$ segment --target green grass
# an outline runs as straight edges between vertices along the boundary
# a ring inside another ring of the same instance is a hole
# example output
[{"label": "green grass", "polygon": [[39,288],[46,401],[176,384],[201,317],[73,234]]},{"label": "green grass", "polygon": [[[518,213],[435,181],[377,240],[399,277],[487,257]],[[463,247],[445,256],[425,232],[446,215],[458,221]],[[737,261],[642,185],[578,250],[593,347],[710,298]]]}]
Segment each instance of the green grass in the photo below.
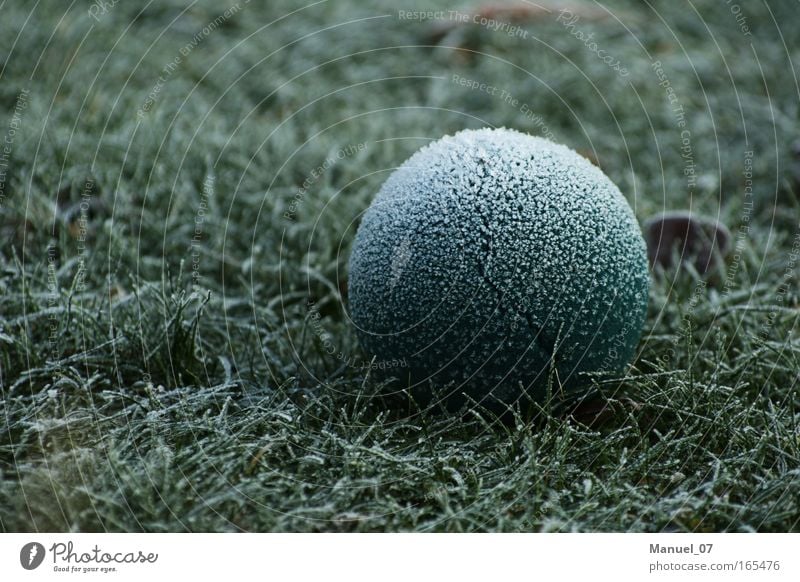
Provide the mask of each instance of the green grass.
[{"label": "green grass", "polygon": [[[725,2],[601,3],[620,20],[582,18],[576,26],[628,69],[620,76],[552,15],[522,25],[527,39],[471,25],[455,29],[431,47],[431,24],[400,20],[397,9],[430,8],[435,2],[378,3],[328,1],[304,8],[290,2],[248,3],[204,32],[225,10],[217,3],[119,3],[94,20],[88,2],[5,2],[0,12],[0,134],[15,126],[0,199],[0,525],[2,531],[751,531],[800,530],[800,335],[798,331],[798,203],[793,191],[790,144],[800,133],[796,68],[800,54],[795,2],[741,3],[752,34],[745,37]],[[735,233],[749,224],[725,270],[705,287],[687,269],[654,277],[648,318],[635,363],[624,378],[597,378],[596,392],[607,404],[600,418],[569,412],[571,404],[554,400],[537,411],[515,410],[501,420],[481,409],[457,415],[422,409],[376,382],[359,364],[365,361],[346,316],[346,261],[359,218],[389,172],[427,141],[466,127],[505,126],[540,135],[543,128],[520,110],[523,103],[542,117],[557,141],[594,154],[631,203],[640,222],[665,209],[689,209],[721,219]],[[507,90],[519,104],[452,83],[453,74]],[[652,62],[659,61],[686,119],[681,129]],[[688,130],[697,184],[689,188],[680,147],[682,130]],[[745,207],[745,151],[753,151],[753,208]],[[313,177],[329,156],[364,143]],[[22,90],[24,107],[12,122]]]}]

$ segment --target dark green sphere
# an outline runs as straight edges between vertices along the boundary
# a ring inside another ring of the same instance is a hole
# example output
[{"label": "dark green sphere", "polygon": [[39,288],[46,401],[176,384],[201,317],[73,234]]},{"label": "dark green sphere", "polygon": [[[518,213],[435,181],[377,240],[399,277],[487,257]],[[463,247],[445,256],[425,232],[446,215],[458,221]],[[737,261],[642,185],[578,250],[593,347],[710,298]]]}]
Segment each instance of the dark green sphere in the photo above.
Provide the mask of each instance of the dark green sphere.
[{"label": "dark green sphere", "polygon": [[524,394],[541,402],[551,377],[553,389],[578,392],[589,385],[588,372],[620,373],[633,356],[643,325],[648,300],[649,276],[645,244],[633,212],[616,186],[597,168],[568,147],[511,130],[465,130],[428,145],[415,154],[389,177],[360,223],[350,259],[349,288],[350,313],[364,351],[379,361],[402,361],[403,365],[389,370],[423,400],[438,386],[449,404],[464,401],[464,394],[488,407],[513,403]]}]

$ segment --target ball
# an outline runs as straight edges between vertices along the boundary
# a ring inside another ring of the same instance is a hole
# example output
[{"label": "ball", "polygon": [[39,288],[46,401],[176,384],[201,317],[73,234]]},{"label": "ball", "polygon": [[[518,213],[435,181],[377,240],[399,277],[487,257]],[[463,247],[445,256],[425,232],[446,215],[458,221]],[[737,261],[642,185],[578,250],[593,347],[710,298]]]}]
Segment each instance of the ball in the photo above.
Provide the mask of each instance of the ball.
[{"label": "ball", "polygon": [[418,398],[428,401],[433,393],[448,405],[475,402],[488,407],[507,406],[524,397],[541,403],[548,394],[580,391],[591,385],[593,373],[620,373],[633,357],[645,318],[650,280],[645,244],[633,212],[620,191],[602,171],[566,146],[508,129],[464,130],[423,147],[389,176],[363,217],[354,240],[349,265],[349,312],[361,345],[370,358],[404,363],[388,369]]}]

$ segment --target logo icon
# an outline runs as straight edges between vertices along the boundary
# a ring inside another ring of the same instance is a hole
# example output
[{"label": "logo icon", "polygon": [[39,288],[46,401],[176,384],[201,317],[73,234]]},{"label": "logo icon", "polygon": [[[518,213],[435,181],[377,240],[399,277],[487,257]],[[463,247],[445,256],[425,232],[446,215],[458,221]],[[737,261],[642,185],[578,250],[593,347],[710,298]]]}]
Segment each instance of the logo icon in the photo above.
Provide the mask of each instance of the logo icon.
[{"label": "logo icon", "polygon": [[30,542],[23,546],[20,552],[20,562],[23,568],[27,570],[33,570],[40,566],[45,557],[45,549],[42,544],[35,542]]}]

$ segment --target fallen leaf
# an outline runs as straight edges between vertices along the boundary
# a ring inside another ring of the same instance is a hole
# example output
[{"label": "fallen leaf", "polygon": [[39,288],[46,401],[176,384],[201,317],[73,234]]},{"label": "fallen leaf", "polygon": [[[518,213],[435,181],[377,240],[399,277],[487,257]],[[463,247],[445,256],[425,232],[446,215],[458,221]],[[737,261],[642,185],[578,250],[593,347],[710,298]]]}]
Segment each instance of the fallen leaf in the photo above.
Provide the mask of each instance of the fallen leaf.
[{"label": "fallen leaf", "polygon": [[730,231],[722,224],[712,218],[695,215],[688,212],[668,212],[649,219],[644,226],[644,234],[651,268],[659,267],[666,269],[674,267],[676,258],[681,265],[691,263],[698,273],[705,274],[715,271],[722,266],[730,250],[731,240]]}]

